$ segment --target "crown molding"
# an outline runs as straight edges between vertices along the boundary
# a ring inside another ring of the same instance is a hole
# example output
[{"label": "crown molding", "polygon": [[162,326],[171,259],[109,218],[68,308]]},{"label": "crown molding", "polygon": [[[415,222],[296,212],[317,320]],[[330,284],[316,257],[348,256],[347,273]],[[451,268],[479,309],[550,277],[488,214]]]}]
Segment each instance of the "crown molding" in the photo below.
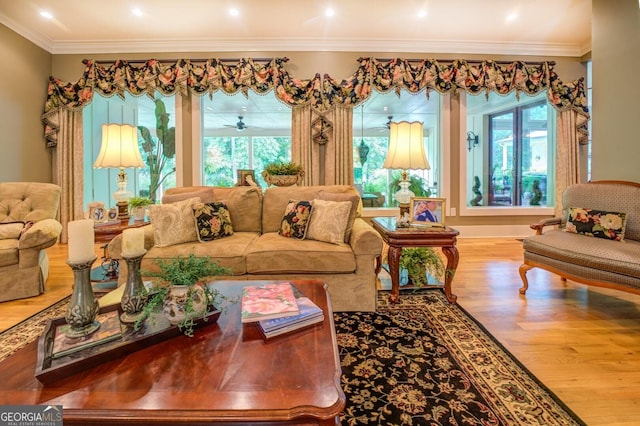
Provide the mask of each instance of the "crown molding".
[{"label": "crown molding", "polygon": [[167,52],[204,52],[273,51],[277,52],[300,51],[372,52],[435,53],[511,55],[577,57],[584,55],[585,48],[576,44],[546,43],[434,40],[343,39],[274,39],[257,40],[249,39],[202,39],[180,40],[116,40],[94,41],[51,42],[49,51],[53,54],[99,54],[122,53]]},{"label": "crown molding", "polygon": [[43,37],[30,29],[19,24],[2,13],[0,13],[0,24],[4,25],[16,33],[43,49],[50,53],[53,53],[54,47],[48,39]]}]

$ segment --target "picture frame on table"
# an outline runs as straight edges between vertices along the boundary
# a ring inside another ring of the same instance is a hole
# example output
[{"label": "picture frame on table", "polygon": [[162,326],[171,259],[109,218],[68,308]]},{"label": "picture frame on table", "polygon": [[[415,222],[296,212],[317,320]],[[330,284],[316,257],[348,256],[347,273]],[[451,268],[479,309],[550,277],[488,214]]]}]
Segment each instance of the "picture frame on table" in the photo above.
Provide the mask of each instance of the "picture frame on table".
[{"label": "picture frame on table", "polygon": [[445,211],[446,199],[442,198],[418,197],[411,197],[410,202],[410,225],[416,225],[438,227],[445,227]]},{"label": "picture frame on table", "polygon": [[250,186],[251,184],[247,181],[247,177],[250,176],[251,182],[256,182],[255,179],[255,171],[252,169],[238,169],[237,172],[237,186]]}]

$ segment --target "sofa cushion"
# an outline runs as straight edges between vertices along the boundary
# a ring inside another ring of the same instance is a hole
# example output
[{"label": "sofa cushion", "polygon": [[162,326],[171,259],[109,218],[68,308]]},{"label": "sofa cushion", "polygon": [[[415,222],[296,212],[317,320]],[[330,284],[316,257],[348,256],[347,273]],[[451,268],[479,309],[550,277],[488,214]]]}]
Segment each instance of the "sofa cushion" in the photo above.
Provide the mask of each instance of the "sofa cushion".
[{"label": "sofa cushion", "polygon": [[337,244],[344,243],[345,234],[349,219],[349,215],[352,205],[351,201],[330,201],[318,199],[311,200],[312,209],[307,232],[306,238],[321,241]]},{"label": "sofa cushion", "polygon": [[293,274],[318,273],[326,274],[337,273],[353,273],[356,269],[356,262],[355,257],[349,245],[345,244],[332,244],[309,239],[301,240],[283,237],[275,232],[262,234],[250,247],[246,255],[246,265],[248,274],[276,274],[289,273]]},{"label": "sofa cushion", "polygon": [[161,247],[169,246],[182,243],[196,241],[198,240],[194,221],[193,206],[201,202],[200,198],[190,198],[185,200],[179,201],[169,204],[151,205],[149,209],[150,222],[153,226],[155,245]]},{"label": "sofa cushion", "polygon": [[624,237],[625,223],[626,213],[610,212],[585,208],[573,207],[568,210],[568,216],[565,228],[566,232],[619,241],[623,241]]},{"label": "sofa cushion", "polygon": [[18,239],[21,235],[25,226],[24,222],[20,221],[17,222],[0,223],[0,239]]},{"label": "sofa cushion", "polygon": [[640,243],[632,240],[627,240],[625,244],[621,244],[617,241],[592,238],[582,235],[565,232],[561,230],[556,229],[547,231],[540,235],[529,236],[523,240],[523,247],[526,252],[530,252],[560,261],[610,272],[632,276],[640,276],[640,264],[638,260],[640,256]]},{"label": "sofa cushion", "polygon": [[317,193],[317,199],[332,201],[349,201],[351,205],[344,237],[344,242],[348,243],[349,241],[355,219],[361,200],[359,194],[355,194],[348,192],[331,192],[326,190],[322,190]]},{"label": "sofa cushion", "polygon": [[195,187],[180,187],[168,189],[163,195],[162,200],[162,204],[169,204],[185,200],[191,198],[200,198],[203,203],[214,202],[214,192],[213,187],[201,186],[197,186]]},{"label": "sofa cushion", "polygon": [[310,201],[304,201],[290,200],[285,208],[278,233],[282,236],[301,240],[305,238],[307,231],[312,207]]},{"label": "sofa cushion", "polygon": [[2,239],[0,242],[0,267],[5,266],[18,264],[19,260],[18,239]]},{"label": "sofa cushion", "polygon": [[192,254],[199,257],[210,257],[220,266],[228,268],[232,271],[232,275],[242,275],[247,273],[245,263],[245,253],[255,240],[259,237],[259,233],[247,232],[234,232],[233,235],[220,239],[199,243],[188,242],[165,247],[161,247],[155,246],[149,249],[143,259],[141,268],[144,276],[144,270],[157,271],[156,259],[161,259],[166,260],[177,257],[186,257]]},{"label": "sofa cushion", "polygon": [[[280,227],[282,218],[282,214],[289,200],[293,199],[300,200],[311,200],[318,197],[319,191],[325,191],[335,193],[346,193],[359,196],[357,191],[353,186],[345,185],[326,185],[324,186],[301,186],[279,187],[270,187],[265,190],[262,205],[262,232],[265,233],[278,231]],[[359,216],[361,201],[355,216]],[[232,218],[235,228],[235,221],[232,210]]]},{"label": "sofa cushion", "polygon": [[224,202],[212,202],[210,203],[204,203],[196,204],[193,209],[197,233],[197,237],[200,242],[204,242],[229,236],[233,234],[233,228],[228,208]]},{"label": "sofa cushion", "polygon": [[[243,231],[250,232],[262,232],[262,193],[260,187],[250,186],[237,186],[235,187],[214,187],[214,194],[215,201],[224,202],[229,209],[231,219],[233,226],[235,232]],[[283,213],[281,209],[280,215]]]},{"label": "sofa cushion", "polygon": [[626,213],[625,223],[625,241],[633,240],[640,241],[640,187],[611,183],[604,183],[592,182],[594,183],[574,184],[566,188],[562,196],[562,204],[563,208],[562,223],[563,227],[566,222],[568,215],[568,211],[570,207],[587,207],[592,209]]}]

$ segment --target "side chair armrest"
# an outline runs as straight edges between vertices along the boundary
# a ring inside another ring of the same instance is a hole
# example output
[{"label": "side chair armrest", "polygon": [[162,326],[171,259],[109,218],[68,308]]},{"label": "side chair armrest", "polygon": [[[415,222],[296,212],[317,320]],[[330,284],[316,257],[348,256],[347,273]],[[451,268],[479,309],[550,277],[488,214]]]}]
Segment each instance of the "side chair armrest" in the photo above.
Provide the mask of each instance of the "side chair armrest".
[{"label": "side chair armrest", "polygon": [[24,232],[21,236],[18,243],[18,249],[22,250],[35,248],[42,249],[49,247],[55,244],[62,231],[62,227],[61,223],[54,219],[44,219],[34,223],[26,232]]},{"label": "side chair armrest", "polygon": [[530,228],[536,231],[536,235],[541,235],[544,228],[544,227],[549,226],[560,225],[561,223],[561,219],[562,218],[558,217],[557,218],[553,218],[543,219],[536,223],[530,225]]}]

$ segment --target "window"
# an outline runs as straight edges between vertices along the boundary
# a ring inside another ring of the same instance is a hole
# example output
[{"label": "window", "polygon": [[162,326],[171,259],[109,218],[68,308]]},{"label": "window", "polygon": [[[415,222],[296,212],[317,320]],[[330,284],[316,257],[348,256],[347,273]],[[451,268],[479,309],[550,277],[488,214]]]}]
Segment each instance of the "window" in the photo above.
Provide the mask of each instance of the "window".
[{"label": "window", "polygon": [[164,191],[168,188],[176,186],[175,159],[175,137],[166,142],[173,146],[164,147],[158,137],[158,124],[156,118],[156,107],[160,111],[164,111],[163,120],[166,120],[164,125],[169,133],[175,136],[176,118],[175,109],[176,96],[163,96],[157,93],[154,100],[147,96],[135,97],[126,92],[124,99],[117,96],[106,98],[95,93],[92,101],[83,111],[84,167],[84,206],[93,201],[103,202],[107,207],[116,205],[111,195],[117,188],[116,180],[119,169],[94,169],[93,166],[101,146],[101,126],[107,123],[130,124],[147,129],[150,136],[149,142],[144,140],[140,131],[138,132],[140,152],[146,167],[138,169],[125,169],[128,180],[127,188],[133,195],[148,196],[159,199]]},{"label": "window", "polygon": [[441,104],[441,95],[431,92],[428,99],[423,93],[416,95],[403,91],[399,98],[394,92],[384,93],[373,92],[368,100],[353,111],[353,154],[354,182],[361,194],[364,207],[392,207],[397,205],[393,195],[399,188],[398,183],[401,178],[401,171],[382,168],[387,152],[389,141],[389,123],[403,121],[419,121],[423,123],[425,150],[431,170],[409,170],[410,188],[417,196],[439,196],[439,178],[440,164],[439,127]]},{"label": "window", "polygon": [[237,169],[254,169],[257,183],[263,188],[268,187],[260,173],[268,163],[276,161],[286,162],[291,160],[291,137],[257,136],[235,137],[224,137],[204,136],[203,141],[203,167],[204,185],[219,186],[234,186],[237,182]]},{"label": "window", "polygon": [[521,94],[519,101],[514,94],[504,97],[491,93],[487,99],[482,96],[467,96],[467,131],[465,135],[478,136],[479,143],[465,142],[466,162],[465,172],[467,184],[465,206],[470,207],[488,206],[517,207],[553,207],[555,133],[555,110],[547,104],[546,93],[541,93],[533,97]]},{"label": "window", "polygon": [[289,107],[277,100],[273,94],[262,96],[251,93],[246,97],[241,94],[230,96],[218,93],[212,98],[204,96],[200,99],[201,135],[201,179],[204,185],[221,186],[234,186],[237,182],[237,169],[253,169],[257,184],[264,188],[268,187],[260,174],[267,163],[279,161],[291,161],[291,111]]}]

